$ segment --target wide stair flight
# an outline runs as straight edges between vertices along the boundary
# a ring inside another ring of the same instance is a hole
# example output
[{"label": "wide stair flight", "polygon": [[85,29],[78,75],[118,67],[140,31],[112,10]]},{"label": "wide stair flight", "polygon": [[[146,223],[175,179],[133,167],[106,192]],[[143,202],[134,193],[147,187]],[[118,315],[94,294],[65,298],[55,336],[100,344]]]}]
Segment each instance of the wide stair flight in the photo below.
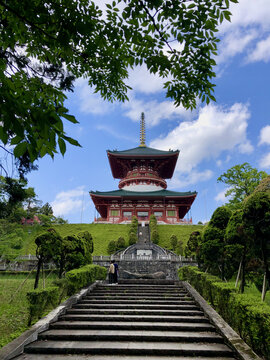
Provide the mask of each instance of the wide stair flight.
[{"label": "wide stair flight", "polygon": [[60,360],[64,359],[77,360],[87,359],[98,360],[140,360],[144,359],[155,360],[185,360],[198,359],[203,360],[216,359],[221,360],[236,359],[233,351],[224,343],[224,339],[218,334],[215,328],[181,285],[122,284],[113,286],[99,284],[96,288],[70,309],[56,322],[51,324],[50,329],[40,334],[38,340],[25,347],[25,352],[15,359],[20,360],[40,360],[51,359]]}]

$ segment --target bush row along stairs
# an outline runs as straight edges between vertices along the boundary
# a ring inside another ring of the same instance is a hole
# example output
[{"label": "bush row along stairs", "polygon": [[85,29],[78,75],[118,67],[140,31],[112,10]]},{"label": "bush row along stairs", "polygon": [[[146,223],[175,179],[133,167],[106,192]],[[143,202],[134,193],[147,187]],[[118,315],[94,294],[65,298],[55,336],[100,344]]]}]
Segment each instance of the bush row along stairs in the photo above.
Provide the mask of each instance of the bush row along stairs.
[{"label": "bush row along stairs", "polygon": [[23,354],[15,359],[20,360],[40,360],[51,359],[60,360],[64,359],[75,360],[89,359],[94,360],[167,360],[171,359],[180,360],[198,359],[203,360],[216,359],[221,360],[236,359],[232,350],[224,342],[223,338],[217,333],[215,328],[189,295],[186,290],[179,285],[143,284],[128,283],[111,286],[99,284],[96,288],[70,309],[54,323],[53,322],[48,330],[40,334],[38,340],[26,346]]}]

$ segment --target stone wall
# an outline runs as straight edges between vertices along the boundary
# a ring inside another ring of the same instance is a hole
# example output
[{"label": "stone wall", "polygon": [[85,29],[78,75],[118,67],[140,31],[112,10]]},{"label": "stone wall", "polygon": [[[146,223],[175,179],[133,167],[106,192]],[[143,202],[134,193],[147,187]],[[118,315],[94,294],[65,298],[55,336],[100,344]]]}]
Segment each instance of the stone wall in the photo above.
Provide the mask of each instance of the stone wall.
[{"label": "stone wall", "polygon": [[[126,279],[130,277],[123,271],[127,271],[133,273],[147,274],[151,274],[162,271],[166,274],[166,279],[177,280],[178,278],[177,270],[181,267],[186,265],[197,266],[196,261],[192,260],[188,260],[180,261],[156,259],[148,260],[142,260],[136,259],[132,260],[115,259],[118,264],[119,270],[119,279]],[[95,259],[92,263],[109,268],[110,260],[108,259],[101,259],[99,260]]]}]

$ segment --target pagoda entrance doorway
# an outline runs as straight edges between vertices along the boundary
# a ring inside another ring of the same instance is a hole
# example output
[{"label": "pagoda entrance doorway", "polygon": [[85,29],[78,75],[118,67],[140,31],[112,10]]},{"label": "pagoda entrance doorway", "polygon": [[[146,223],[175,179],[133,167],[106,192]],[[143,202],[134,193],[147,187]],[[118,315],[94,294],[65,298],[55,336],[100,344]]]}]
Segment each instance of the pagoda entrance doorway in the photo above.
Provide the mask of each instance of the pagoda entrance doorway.
[{"label": "pagoda entrance doorway", "polygon": [[149,212],[147,211],[138,211],[137,213],[137,217],[139,221],[148,221],[149,219]]}]

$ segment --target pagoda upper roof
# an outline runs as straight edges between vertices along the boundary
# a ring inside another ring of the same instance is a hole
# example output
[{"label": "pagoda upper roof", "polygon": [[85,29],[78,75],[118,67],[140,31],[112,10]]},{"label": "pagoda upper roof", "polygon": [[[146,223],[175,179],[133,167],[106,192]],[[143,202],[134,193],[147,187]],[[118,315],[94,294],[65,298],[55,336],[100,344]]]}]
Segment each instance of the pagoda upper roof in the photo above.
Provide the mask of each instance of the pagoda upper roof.
[{"label": "pagoda upper roof", "polygon": [[171,190],[164,189],[156,191],[143,191],[139,192],[135,191],[131,191],[120,189],[121,190],[116,190],[104,192],[98,191],[90,191],[90,195],[110,198],[113,197],[155,197],[159,198],[164,197],[171,197],[173,198],[180,197],[184,198],[189,197],[194,197],[198,194],[197,193],[196,191],[192,192],[191,191],[185,192],[169,191]]},{"label": "pagoda upper roof", "polygon": [[120,151],[115,150],[111,151],[112,150],[107,150],[107,153],[109,153],[113,155],[126,156],[136,157],[155,156],[170,156],[174,155],[179,154],[179,150],[173,151],[175,150],[167,150],[169,151],[160,150],[145,146],[138,146],[138,147],[126,150]]},{"label": "pagoda upper roof", "polygon": [[115,150],[107,150],[107,153],[111,168],[113,177],[121,179],[125,177],[127,172],[127,163],[132,160],[152,160],[159,163],[158,169],[159,175],[163,178],[172,178],[174,170],[179,154],[179,150],[167,150],[169,151],[160,150],[145,146],[138,146],[138,147],[126,150],[121,151]]}]

